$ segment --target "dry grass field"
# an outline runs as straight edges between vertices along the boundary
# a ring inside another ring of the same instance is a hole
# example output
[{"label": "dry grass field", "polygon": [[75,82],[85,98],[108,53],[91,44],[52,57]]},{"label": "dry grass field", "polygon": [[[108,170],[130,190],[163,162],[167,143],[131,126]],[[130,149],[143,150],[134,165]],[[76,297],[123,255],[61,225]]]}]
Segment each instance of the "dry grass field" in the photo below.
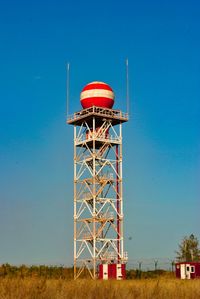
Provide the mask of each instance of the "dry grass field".
[{"label": "dry grass field", "polygon": [[193,280],[186,281],[175,279],[159,278],[161,279],[150,279],[119,281],[103,281],[79,280],[75,281],[71,280],[55,279],[29,278],[0,278],[0,299],[66,299],[79,299],[83,298],[92,299],[116,299],[120,298],[133,299],[135,298],[140,299],[171,299],[169,298],[178,299],[196,299],[200,298],[200,280]]}]

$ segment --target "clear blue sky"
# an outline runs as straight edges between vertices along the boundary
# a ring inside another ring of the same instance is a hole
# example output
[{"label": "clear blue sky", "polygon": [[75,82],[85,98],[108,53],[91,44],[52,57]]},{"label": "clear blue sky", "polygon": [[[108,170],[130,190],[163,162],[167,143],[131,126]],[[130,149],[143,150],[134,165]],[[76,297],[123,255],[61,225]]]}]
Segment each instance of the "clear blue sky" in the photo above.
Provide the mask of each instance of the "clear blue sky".
[{"label": "clear blue sky", "polygon": [[125,109],[125,58],[129,58],[131,107],[130,122],[124,125],[124,199],[125,221],[125,246],[128,251],[130,259],[162,257],[173,257],[178,244],[183,236],[193,233],[200,239],[199,222],[200,194],[200,56],[200,1],[130,1],[34,1],[8,1],[1,2],[0,17],[0,210],[0,263],[59,263],[71,265],[73,253],[73,129],[65,124],[66,72],[66,61],[71,62],[70,105],[70,112],[80,110],[79,94],[83,86],[90,81],[98,80],[108,82],[113,88],[116,95],[115,108]]}]

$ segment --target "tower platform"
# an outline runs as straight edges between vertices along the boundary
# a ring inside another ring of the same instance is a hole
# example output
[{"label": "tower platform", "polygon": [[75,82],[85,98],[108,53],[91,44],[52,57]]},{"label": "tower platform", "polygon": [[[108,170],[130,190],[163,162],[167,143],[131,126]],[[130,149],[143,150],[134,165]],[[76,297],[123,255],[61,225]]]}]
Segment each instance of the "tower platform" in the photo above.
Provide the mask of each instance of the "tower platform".
[{"label": "tower platform", "polygon": [[101,125],[103,120],[111,120],[113,126],[128,121],[128,113],[125,113],[120,110],[117,110],[105,108],[94,106],[91,107],[86,109],[84,109],[75,113],[68,117],[67,122],[68,124],[80,126],[83,125],[83,121],[85,120],[86,121],[88,125],[92,126],[92,120],[94,116],[96,120],[96,125]]}]

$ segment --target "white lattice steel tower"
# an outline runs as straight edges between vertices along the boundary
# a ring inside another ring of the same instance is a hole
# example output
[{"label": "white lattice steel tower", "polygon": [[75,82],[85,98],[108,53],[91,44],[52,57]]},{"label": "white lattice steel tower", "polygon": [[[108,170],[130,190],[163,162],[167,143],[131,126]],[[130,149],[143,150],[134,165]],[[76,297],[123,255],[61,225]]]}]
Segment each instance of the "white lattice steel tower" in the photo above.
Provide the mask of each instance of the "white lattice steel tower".
[{"label": "white lattice steel tower", "polygon": [[[109,109],[109,100],[114,100],[112,89],[104,83],[100,82],[95,82],[87,85],[89,90],[83,90],[81,95],[82,105],[85,109],[75,113],[67,120],[68,124],[74,125],[74,279],[78,278],[86,267],[93,279],[97,278],[98,269],[98,265],[103,264],[124,264],[127,260],[127,255],[124,250],[123,229],[123,188],[122,165],[122,123],[128,121],[128,115],[118,110]],[[102,95],[103,89],[105,93]],[[106,97],[108,101],[105,103]]]}]

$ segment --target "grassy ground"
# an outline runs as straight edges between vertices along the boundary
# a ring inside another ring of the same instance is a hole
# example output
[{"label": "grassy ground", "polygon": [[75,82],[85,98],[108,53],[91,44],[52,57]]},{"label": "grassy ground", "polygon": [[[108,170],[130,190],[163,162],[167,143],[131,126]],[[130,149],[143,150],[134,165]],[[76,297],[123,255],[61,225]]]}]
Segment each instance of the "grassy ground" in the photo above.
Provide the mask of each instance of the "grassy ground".
[{"label": "grassy ground", "polygon": [[83,298],[92,299],[115,299],[119,298],[134,299],[134,298],[141,299],[196,299],[200,298],[200,280],[192,280],[186,281],[175,279],[170,279],[164,278],[156,279],[117,281],[100,281],[82,280],[72,281],[50,279],[30,278],[0,278],[0,299],[39,299],[37,298],[46,299],[79,299]]}]

